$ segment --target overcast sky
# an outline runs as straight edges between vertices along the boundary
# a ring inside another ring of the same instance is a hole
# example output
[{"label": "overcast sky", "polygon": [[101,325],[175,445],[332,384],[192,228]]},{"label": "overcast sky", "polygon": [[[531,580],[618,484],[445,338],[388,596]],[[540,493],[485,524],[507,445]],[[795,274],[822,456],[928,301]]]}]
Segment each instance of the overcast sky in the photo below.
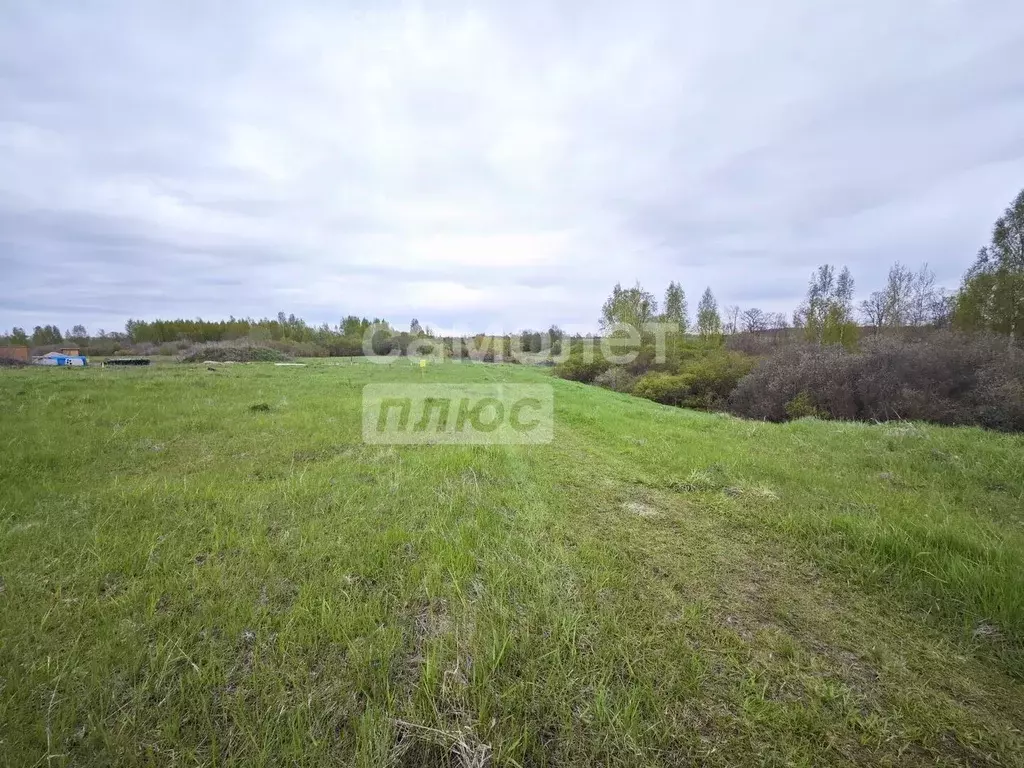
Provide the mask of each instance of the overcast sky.
[{"label": "overcast sky", "polygon": [[941,283],[954,288],[997,217],[1024,184],[1024,13],[1018,0],[862,0],[851,2],[729,0],[446,2],[118,2],[2,0],[0,15],[0,328],[51,323],[121,330],[126,318],[264,316],[283,310],[319,324],[350,314],[384,317],[403,327],[414,317],[441,330],[509,330],[558,324],[573,331],[595,328],[600,306],[615,282],[640,282],[661,296],[669,279],[684,284],[692,312],[704,287],[710,284],[720,303],[791,313],[817,263],[848,264],[860,297],[879,287],[891,262],[931,263]]}]

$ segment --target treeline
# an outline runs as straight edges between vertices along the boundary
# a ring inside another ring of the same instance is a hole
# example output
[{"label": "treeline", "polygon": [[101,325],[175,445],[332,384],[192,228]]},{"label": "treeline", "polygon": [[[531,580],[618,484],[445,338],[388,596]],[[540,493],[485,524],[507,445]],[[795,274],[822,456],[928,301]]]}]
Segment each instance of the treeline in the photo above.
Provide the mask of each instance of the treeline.
[{"label": "treeline", "polygon": [[[336,325],[322,324],[314,327],[294,315],[281,312],[273,319],[231,318],[219,321],[188,319],[146,321],[130,319],[122,332],[99,331],[93,336],[80,324],[62,333],[56,325],[36,326],[30,335],[18,326],[5,336],[0,336],[0,344],[21,344],[36,348],[45,348],[74,343],[87,353],[112,354],[118,351],[144,351],[148,354],[173,354],[198,344],[238,341],[254,344],[263,344],[300,356],[358,356],[364,354],[364,340],[369,339],[369,348],[376,354],[387,354],[397,349],[404,353],[416,340],[435,340],[438,345],[454,350],[461,338],[437,336],[430,326],[424,326],[415,318],[409,323],[409,330],[398,330],[384,319],[347,316]],[[565,332],[553,325],[545,331],[527,330],[496,338],[506,340],[497,349],[511,350],[513,346],[526,352],[539,352],[555,345],[556,354]],[[482,343],[483,333],[466,338],[465,346]]]},{"label": "treeline", "polygon": [[332,327],[327,324],[312,326],[294,315],[281,312],[274,318],[253,319],[232,317],[227,320],[180,319],[147,321],[131,319],[127,321],[124,331],[108,331],[101,329],[92,335],[83,325],[76,325],[62,333],[56,325],[36,326],[29,334],[25,329],[16,327],[3,339],[3,343],[28,345],[34,348],[44,348],[73,343],[91,354],[113,354],[119,351],[144,351],[149,354],[159,353],[172,354],[195,344],[243,340],[293,348],[297,352],[311,355],[362,355],[362,340],[368,328],[375,327],[388,334],[396,333],[387,322],[379,318],[348,316]]},{"label": "treeline", "polygon": [[626,336],[628,327],[668,321],[694,333],[673,334],[660,341],[649,331],[641,334],[640,352],[627,362],[615,364],[585,348],[576,349],[554,370],[559,376],[678,406],[728,411],[744,417],[775,421],[807,417],[873,421],[920,420],[953,425],[976,425],[1007,431],[1024,431],[1024,355],[1018,347],[1024,326],[1024,191],[994,224],[992,242],[981,250],[955,294],[937,288],[934,274],[925,264],[915,271],[897,262],[889,271],[886,285],[855,306],[853,277],[848,269],[823,265],[812,275],[805,298],[787,323],[786,316],[730,306],[722,315],[710,287],[703,292],[692,327],[689,322],[685,293],[679,283],[669,283],[661,312],[655,296],[638,284],[626,290],[617,284],[602,308],[601,324],[606,333]]},{"label": "treeline", "polygon": [[688,316],[685,291],[679,283],[670,282],[662,306],[653,294],[638,283],[626,290],[618,283],[603,306],[600,321],[601,329],[606,333],[627,326],[639,328],[652,323],[667,323],[704,341],[722,341],[721,337],[742,333],[753,334],[793,331],[789,336],[821,344],[854,345],[863,329],[876,334],[886,330],[915,327],[949,328],[956,321],[958,295],[948,293],[936,285],[935,273],[925,264],[915,271],[897,262],[890,269],[886,286],[858,304],[854,303],[854,280],[848,268],[822,264],[812,276],[804,300],[789,317],[785,313],[765,311],[757,307],[728,306],[721,310],[710,286],[703,291],[693,321]]},{"label": "treeline", "polygon": [[74,344],[86,355],[107,356],[121,354],[159,355],[185,357],[205,346],[238,342],[241,348],[262,347],[295,357],[354,357],[369,353],[377,355],[413,354],[469,357],[473,356],[488,362],[507,360],[512,361],[523,352],[560,354],[564,332],[555,325],[544,331],[526,330],[511,335],[493,336],[481,334],[465,337],[440,336],[414,318],[406,330],[397,330],[384,319],[347,316],[336,325],[312,326],[294,315],[279,313],[276,319],[230,319],[223,322],[186,319],[149,321],[129,320],[123,332],[100,331],[93,336],[80,324],[62,334],[58,326],[37,326],[30,336],[20,327],[0,340],[0,345],[24,344],[39,352]]},{"label": "treeline", "polygon": [[600,322],[605,331],[621,324],[638,326],[655,321],[678,323],[681,329],[706,340],[725,335],[796,329],[796,336],[818,344],[853,345],[864,328],[873,333],[906,328],[951,328],[964,331],[981,331],[1004,335],[1016,343],[1024,332],[1024,190],[994,223],[991,242],[980,250],[957,291],[949,292],[936,284],[936,276],[926,263],[915,270],[897,261],[889,270],[885,286],[860,302],[854,303],[855,281],[849,269],[826,264],[819,267],[810,280],[805,299],[790,316],[753,307],[726,306],[721,312],[710,286],[704,290],[691,322],[686,295],[680,283],[669,283],[660,312],[657,298],[638,283],[629,289],[617,284],[602,308]]},{"label": "treeline", "polygon": [[368,319],[350,315],[333,327],[325,323],[319,326],[312,326],[294,315],[280,312],[275,319],[266,318],[258,320],[232,317],[223,321],[188,320],[184,319],[147,321],[130,320],[126,323],[125,334],[128,340],[137,343],[161,343],[185,340],[196,342],[230,341],[244,338],[259,341],[286,341],[316,343],[327,343],[339,337],[361,338],[368,328],[374,325],[390,331],[390,325],[381,318]]},{"label": "treeline", "polygon": [[334,328],[327,324],[312,326],[294,315],[281,312],[273,319],[230,318],[226,320],[181,319],[148,321],[129,319],[123,332],[100,330],[91,335],[84,325],[76,325],[62,333],[57,325],[36,326],[30,334],[23,328],[16,327],[4,337],[8,343],[44,346],[72,342],[84,343],[93,340],[105,340],[157,344],[182,341],[201,343],[237,340],[243,338],[259,341],[325,342],[340,337],[361,338],[368,328],[375,325],[385,329],[391,329],[387,322],[378,318],[372,320],[355,316],[344,317]]}]

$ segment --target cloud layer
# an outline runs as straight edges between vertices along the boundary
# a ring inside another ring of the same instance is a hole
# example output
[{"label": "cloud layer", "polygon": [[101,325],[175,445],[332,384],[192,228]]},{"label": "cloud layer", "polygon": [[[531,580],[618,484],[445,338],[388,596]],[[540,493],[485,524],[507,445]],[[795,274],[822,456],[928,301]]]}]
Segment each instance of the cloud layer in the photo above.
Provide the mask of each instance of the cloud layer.
[{"label": "cloud layer", "polygon": [[344,314],[383,316],[402,326],[413,316],[442,329],[591,328],[612,283],[638,280],[659,294],[670,279],[682,281],[692,305],[709,284],[722,303],[789,312],[800,299],[812,268],[825,261],[850,265],[862,295],[879,286],[890,262],[931,263],[941,282],[954,287],[995,218],[1024,183],[1024,17],[1014,1],[893,3],[871,0],[843,7],[800,0],[761,3],[701,0],[687,3],[350,3],[114,3],[8,3],[0,13],[0,328],[49,322],[118,328],[130,317],[270,315],[282,310],[332,325]]}]

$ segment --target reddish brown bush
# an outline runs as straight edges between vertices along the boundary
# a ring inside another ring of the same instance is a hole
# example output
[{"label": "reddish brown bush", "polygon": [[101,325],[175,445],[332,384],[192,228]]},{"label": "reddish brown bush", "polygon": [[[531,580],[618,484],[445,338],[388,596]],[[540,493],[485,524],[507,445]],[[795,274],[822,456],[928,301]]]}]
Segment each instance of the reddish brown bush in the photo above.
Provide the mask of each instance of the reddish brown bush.
[{"label": "reddish brown bush", "polygon": [[[783,349],[763,361],[752,373],[741,380],[729,399],[729,410],[737,415],[780,422],[808,408],[827,418],[854,420],[919,420],[945,424],[976,425],[1004,431],[1024,431],[1024,351],[1010,346],[1006,338],[958,334],[944,330],[919,339],[884,337],[866,339],[860,352],[848,352],[838,347],[801,346]],[[790,405],[796,400],[801,408]]]}]

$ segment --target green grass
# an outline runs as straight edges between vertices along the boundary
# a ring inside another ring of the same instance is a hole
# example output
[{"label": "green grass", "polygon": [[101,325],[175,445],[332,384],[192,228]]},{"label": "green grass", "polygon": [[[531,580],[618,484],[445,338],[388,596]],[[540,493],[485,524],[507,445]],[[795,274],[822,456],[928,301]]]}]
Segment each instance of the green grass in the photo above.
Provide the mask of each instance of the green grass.
[{"label": "green grass", "polygon": [[[977,430],[801,421],[777,426],[681,410],[549,377],[546,371],[517,366],[433,365],[427,369],[322,360],[305,367],[169,365],[146,369],[0,370],[0,765],[682,765],[1022,765],[1024,735],[1024,439]],[[556,396],[555,442],[541,446],[367,446],[361,442],[360,390],[366,382],[551,382]]]}]

